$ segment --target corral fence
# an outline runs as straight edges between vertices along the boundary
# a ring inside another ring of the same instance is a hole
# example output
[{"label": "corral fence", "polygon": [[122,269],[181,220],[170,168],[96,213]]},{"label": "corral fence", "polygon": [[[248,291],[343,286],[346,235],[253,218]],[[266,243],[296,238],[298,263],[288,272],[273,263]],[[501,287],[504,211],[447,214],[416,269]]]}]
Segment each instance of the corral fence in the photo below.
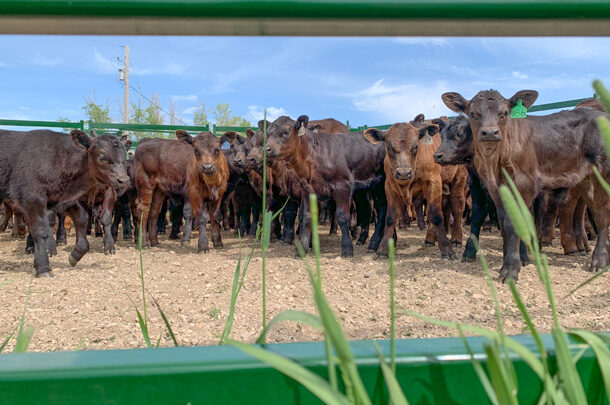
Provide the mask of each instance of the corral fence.
[{"label": "corral fence", "polygon": [[[156,134],[170,134],[177,130],[183,130],[196,133],[201,132],[210,131],[218,136],[228,131],[234,131],[239,133],[243,133],[249,128],[257,131],[257,127],[249,126],[218,126],[214,124],[207,124],[202,126],[174,125],[125,124],[121,123],[99,123],[83,120],[76,122],[48,121],[15,120],[9,119],[0,119],[0,126],[26,127],[29,128],[48,128],[79,129],[83,131],[101,131],[113,133],[120,135],[128,132],[143,133],[153,137]],[[527,112],[533,112],[548,111],[572,107],[590,98],[581,98],[550,103],[534,105]],[[346,124],[350,131],[355,132],[364,130],[370,127],[374,127],[383,130],[390,128],[392,124],[375,125],[375,126],[364,125],[356,127],[351,127],[348,120]],[[134,148],[138,145],[136,140],[132,147]]]}]

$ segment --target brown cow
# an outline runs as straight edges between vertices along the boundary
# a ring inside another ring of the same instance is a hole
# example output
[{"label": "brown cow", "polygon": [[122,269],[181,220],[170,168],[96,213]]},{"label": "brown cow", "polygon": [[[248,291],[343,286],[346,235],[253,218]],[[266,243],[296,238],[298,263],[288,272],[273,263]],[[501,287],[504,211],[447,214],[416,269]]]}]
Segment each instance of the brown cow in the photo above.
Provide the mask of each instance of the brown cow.
[{"label": "brown cow", "polygon": [[581,108],[557,113],[546,116],[529,116],[524,119],[510,119],[510,111],[520,100],[527,109],[533,104],[539,94],[534,90],[521,90],[507,100],[494,90],[479,92],[470,102],[457,93],[445,93],[442,97],[445,104],[454,111],[468,115],[474,139],[475,150],[474,165],[496,205],[504,239],[504,259],[500,274],[501,279],[511,278],[517,280],[521,264],[519,253],[519,238],[500,200],[499,186],[506,182],[501,169],[505,169],[512,178],[526,203],[530,206],[540,191],[577,186],[582,189],[592,188],[592,193],[584,193],[587,204],[592,208],[600,232],[591,265],[592,270],[604,269],[608,263],[608,253],[606,247],[608,238],[607,221],[608,196],[592,174],[592,167],[596,165],[604,177],[610,178],[610,168],[597,125],[597,118],[604,113],[590,108]]},{"label": "brown cow", "polygon": [[138,222],[141,216],[146,219],[142,237],[143,245],[158,245],[156,227],[158,214],[166,195],[180,195],[185,197],[184,212],[185,223],[182,242],[189,243],[191,234],[193,218],[198,218],[201,225],[198,242],[198,252],[209,252],[209,244],[205,228],[211,211],[212,239],[214,247],[221,247],[222,243],[217,216],[222,198],[227,188],[229,169],[224,155],[221,151],[222,140],[209,132],[202,132],[194,138],[185,131],[179,130],[175,132],[178,140],[154,139],[139,144],[134,157],[136,184],[138,192]]},{"label": "brown cow", "polygon": [[331,118],[316,120],[310,121],[308,125],[308,129],[315,132],[326,133],[346,133],[350,132],[348,127],[339,121],[335,119]]},{"label": "brown cow", "polygon": [[373,143],[385,142],[386,154],[384,161],[384,167],[386,175],[385,189],[388,206],[385,231],[377,252],[381,255],[387,255],[387,240],[394,235],[396,223],[401,214],[402,206],[411,202],[412,189],[416,192],[421,191],[427,202],[428,217],[431,221],[426,237],[426,241],[434,243],[435,235],[443,258],[455,259],[455,255],[444,229],[442,210],[442,189],[441,166],[435,163],[432,156],[440,144],[439,126],[435,124],[421,123],[400,123],[392,125],[387,131],[381,131],[374,128],[367,129],[364,133],[367,139]]}]

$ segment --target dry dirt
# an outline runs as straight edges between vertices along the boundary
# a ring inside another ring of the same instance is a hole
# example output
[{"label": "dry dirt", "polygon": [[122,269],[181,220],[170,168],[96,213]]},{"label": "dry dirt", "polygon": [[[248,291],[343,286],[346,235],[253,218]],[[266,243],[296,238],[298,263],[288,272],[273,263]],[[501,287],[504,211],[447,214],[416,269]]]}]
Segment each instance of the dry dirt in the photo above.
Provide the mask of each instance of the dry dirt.
[{"label": "dry dirt", "polygon": [[[23,309],[29,285],[31,290],[24,323],[35,328],[30,351],[74,350],[80,347],[90,350],[144,347],[144,342],[139,329],[133,302],[141,308],[138,250],[132,242],[119,240],[115,256],[105,256],[102,252],[102,239],[90,237],[91,250],[74,269],[68,265],[68,255],[74,243],[74,235],[68,237],[68,245],[57,248],[59,255],[50,259],[55,278],[32,279],[32,256],[24,254],[25,241],[11,239],[9,232],[0,234],[0,338],[9,334],[17,324]],[[210,254],[196,254],[196,241],[187,247],[160,235],[160,246],[144,251],[145,282],[150,293],[156,298],[169,319],[180,345],[212,345],[218,343],[229,309],[232,280],[240,249],[238,239],[230,232],[223,232],[224,249],[211,249]],[[492,300],[479,263],[442,261],[438,248],[423,248],[424,233],[413,227],[399,232],[396,262],[396,302],[398,308],[408,309],[442,319],[464,322],[492,328],[495,324]],[[328,228],[322,227],[321,238],[324,288],[350,339],[381,339],[389,337],[389,271],[387,260],[377,260],[361,246],[356,246],[354,258],[340,259],[339,235],[327,236]],[[567,328],[580,327],[598,331],[610,331],[610,276],[606,274],[566,299],[565,294],[592,275],[586,270],[591,257],[564,256],[555,239],[555,247],[546,248],[551,264],[551,275],[562,321]],[[287,309],[314,311],[308,279],[301,260],[294,258],[294,247],[273,242],[267,258],[267,305],[269,318]],[[254,253],[237,305],[232,338],[252,343],[261,331],[261,249]],[[552,320],[547,299],[534,267],[530,265],[522,269],[518,286],[536,325],[548,333]],[[397,338],[455,336],[454,331],[417,320],[399,312],[397,319]],[[322,335],[306,326],[286,323],[273,330],[268,337],[270,342],[309,341],[320,340]],[[525,326],[506,286],[496,282],[508,334],[520,334]],[[501,239],[498,232],[482,232],[481,245],[496,278],[501,262]],[[161,346],[171,345],[158,312],[148,299],[148,313],[151,335],[155,341],[161,336]]]}]

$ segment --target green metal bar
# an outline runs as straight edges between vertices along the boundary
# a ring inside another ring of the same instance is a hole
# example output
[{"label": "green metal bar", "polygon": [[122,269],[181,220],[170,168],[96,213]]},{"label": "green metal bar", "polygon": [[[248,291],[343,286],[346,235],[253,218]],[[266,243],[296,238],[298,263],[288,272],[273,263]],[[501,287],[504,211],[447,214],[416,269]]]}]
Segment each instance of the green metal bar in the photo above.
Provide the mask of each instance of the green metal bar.
[{"label": "green metal bar", "polygon": [[569,19],[610,19],[610,3],[605,1],[587,0],[408,0],[338,0],[330,2],[315,0],[274,0],[258,1],[236,0],[143,0],[1,0],[0,5],[0,14],[28,16],[83,16],[99,17],[104,16],[127,17],[248,18],[262,18],[363,19],[481,19]]},{"label": "green metal bar", "polygon": [[15,126],[38,127],[43,127],[66,128],[72,128],[81,129],[81,122],[68,122],[46,121],[36,121],[20,120],[0,119],[0,125]]},{"label": "green metal bar", "polygon": [[548,110],[552,110],[569,107],[573,107],[583,101],[590,99],[590,98],[584,98],[551,103],[535,105],[529,108],[528,112],[544,111]]},{"label": "green metal bar", "polygon": [[249,126],[214,126],[215,132],[215,133],[220,132],[224,132],[231,131],[243,133],[244,132],[249,128],[255,131],[258,130],[258,127]]},{"label": "green metal bar", "polygon": [[104,123],[95,123],[89,122],[89,129],[101,128],[104,129],[116,129],[132,131],[139,131],[143,132],[150,131],[173,131],[178,129],[182,129],[188,131],[209,131],[209,125],[201,126],[190,126],[168,125],[159,125],[137,124]]},{"label": "green metal bar", "polygon": [[[53,404],[106,404],[110,403],[149,404],[187,403],[246,404],[319,404],[318,400],[303,387],[262,363],[229,346],[195,347],[78,352],[3,354],[0,364],[0,391],[3,405],[36,403]],[[397,378],[411,404],[476,404],[489,402],[459,338],[396,340],[397,366]],[[375,403],[387,403],[375,348],[372,341],[356,341],[350,343],[365,386]],[[274,344],[267,345],[268,349],[294,360],[325,378],[327,373],[323,343]],[[593,354],[589,350],[577,364],[589,404],[604,404],[603,380]],[[541,382],[521,359],[513,357],[517,373],[520,403],[536,403],[543,389]],[[485,365],[484,338],[472,337],[467,339],[477,359]],[[555,362],[552,337],[545,335],[542,340],[549,351],[549,360],[553,370]],[[537,348],[531,336],[516,336],[517,340],[536,354]],[[380,346],[387,359],[389,353],[389,341],[380,341]],[[579,351],[580,346],[570,345],[572,353]]]}]

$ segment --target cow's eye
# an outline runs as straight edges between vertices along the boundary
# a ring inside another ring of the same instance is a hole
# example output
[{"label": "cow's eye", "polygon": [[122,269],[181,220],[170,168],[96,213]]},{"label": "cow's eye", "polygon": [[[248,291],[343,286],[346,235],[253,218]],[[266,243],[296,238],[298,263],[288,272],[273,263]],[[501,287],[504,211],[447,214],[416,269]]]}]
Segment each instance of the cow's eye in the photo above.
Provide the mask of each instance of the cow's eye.
[{"label": "cow's eye", "polygon": [[416,154],[418,149],[418,145],[414,145],[411,149],[411,153],[414,154]]},{"label": "cow's eye", "polygon": [[469,115],[470,119],[476,119],[477,117],[475,113],[473,112],[472,111]]},{"label": "cow's eye", "polygon": [[221,148],[217,147],[214,149],[214,154],[217,155],[219,153],[220,149]]},{"label": "cow's eye", "polygon": [[105,162],[107,160],[105,156],[106,155],[101,154],[98,156],[98,160],[101,162]]},{"label": "cow's eye", "polygon": [[504,111],[498,115],[502,118],[506,118],[508,115],[508,111],[506,111],[508,110]]},{"label": "cow's eye", "polygon": [[201,154],[200,153],[199,149],[195,148],[194,147],[194,152],[196,157],[200,157]]},{"label": "cow's eye", "polygon": [[291,132],[290,130],[285,130],[283,133],[283,137],[289,137]]}]

